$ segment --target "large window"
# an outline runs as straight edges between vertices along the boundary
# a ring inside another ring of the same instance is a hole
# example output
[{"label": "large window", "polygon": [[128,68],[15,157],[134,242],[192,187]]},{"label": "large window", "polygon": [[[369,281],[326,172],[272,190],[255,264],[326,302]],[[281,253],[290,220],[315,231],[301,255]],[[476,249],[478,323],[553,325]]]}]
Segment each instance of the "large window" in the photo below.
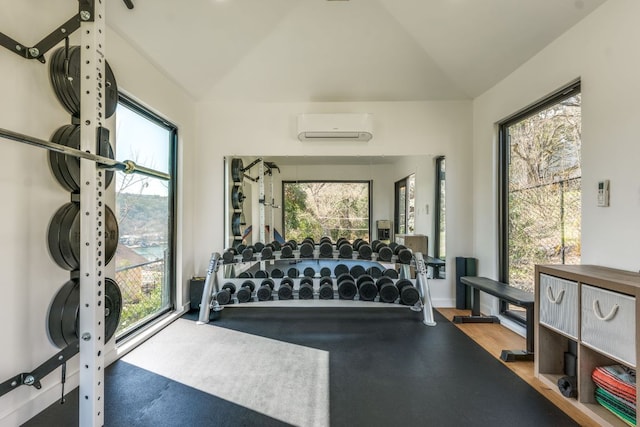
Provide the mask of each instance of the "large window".
[{"label": "large window", "polygon": [[121,234],[115,257],[116,267],[116,280],[120,286],[123,298],[123,309],[117,333],[119,339],[173,308],[175,289],[174,260],[174,240],[176,153],[177,131],[176,127],[128,98],[121,95],[116,113],[116,159],[121,160],[133,160],[136,164],[169,173],[174,179],[167,181],[136,174],[116,173],[116,213]]},{"label": "large window", "polygon": [[300,241],[307,237],[311,237],[317,242],[324,236],[329,236],[334,241],[341,237],[351,240],[358,238],[369,240],[370,232],[370,217],[371,183],[367,181],[334,182],[330,181],[283,181],[283,231],[285,239]]},{"label": "large window", "polygon": [[[501,207],[500,246],[500,280],[518,288],[534,291],[534,264],[576,264],[580,263],[581,197],[581,165],[580,160],[581,138],[581,101],[580,86],[578,82],[529,109],[500,124]],[[505,311],[512,309],[503,304]]]},{"label": "large window", "polygon": [[413,234],[415,230],[415,174],[411,174],[395,183],[395,202],[394,213],[395,225],[394,229],[396,234]]}]

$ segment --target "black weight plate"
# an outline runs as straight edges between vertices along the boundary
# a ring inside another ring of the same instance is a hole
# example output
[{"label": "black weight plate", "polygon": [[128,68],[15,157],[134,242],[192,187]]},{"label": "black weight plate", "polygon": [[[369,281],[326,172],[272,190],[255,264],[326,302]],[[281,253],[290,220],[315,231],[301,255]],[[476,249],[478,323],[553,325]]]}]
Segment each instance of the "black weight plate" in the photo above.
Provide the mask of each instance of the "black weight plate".
[{"label": "black weight plate", "polygon": [[[58,160],[61,156],[60,154],[54,151],[49,151],[48,154],[49,163],[51,171],[57,181],[66,189],[68,184],[65,180],[60,169]],[[52,142],[59,143],[62,134],[67,130],[68,126],[73,126],[71,125],[66,125],[57,129],[51,137],[50,139]]]},{"label": "black weight plate", "polygon": [[108,62],[109,61],[105,61],[105,80],[106,90],[105,97],[106,95],[105,110],[105,114],[106,118],[111,117],[115,112],[117,107],[118,101],[118,91],[117,82],[114,74]]},{"label": "black weight plate", "polygon": [[61,322],[62,336],[67,346],[78,339],[79,319],[80,295],[80,283],[75,279],[73,288],[65,304],[65,308],[63,311]]},{"label": "black weight plate", "polygon": [[[64,176],[68,176],[68,181],[72,182],[72,188],[68,191],[79,192],[80,188],[80,159],[69,155],[59,155],[65,160],[59,165]],[[69,134],[63,134],[59,144],[71,147],[76,149],[80,149],[80,126],[75,126]],[[109,143],[106,148],[106,152],[100,152],[99,155],[113,159],[115,158],[111,144]],[[108,188],[113,179],[114,173],[113,171],[107,170],[105,174],[105,188]]]},{"label": "black weight plate", "polygon": [[47,241],[50,254],[55,262],[59,266],[64,269],[69,270],[69,267],[62,253],[60,246],[61,225],[65,215],[69,210],[73,208],[73,203],[67,203],[58,209],[50,221],[47,234]]},{"label": "black weight plate", "polygon": [[49,308],[48,317],[48,327],[47,329],[50,340],[59,348],[63,348],[67,345],[63,335],[62,326],[62,322],[63,314],[67,308],[66,302],[73,291],[76,284],[76,280],[70,280],[64,284],[54,297]]},{"label": "black weight plate", "polygon": [[233,209],[241,209],[242,205],[243,202],[245,198],[244,194],[243,194],[240,186],[233,186],[232,191],[232,203]]},{"label": "black weight plate", "polygon": [[122,297],[120,289],[116,281],[110,278],[105,278],[105,300],[104,304],[105,316],[105,343],[111,339],[117,330],[119,324],[122,308]]},{"label": "black weight plate", "polygon": [[75,115],[75,110],[74,106],[66,90],[66,86],[64,72],[65,48],[61,47],[52,54],[50,61],[49,74],[51,83],[55,94],[58,100],[61,104],[70,114]]},{"label": "black weight plate", "polygon": [[[65,260],[69,270],[76,270],[80,268],[80,223],[79,204],[72,203],[74,206],[66,215],[61,227],[60,238],[60,248],[64,256],[69,247],[72,255]],[[118,243],[119,235],[119,231],[117,221],[113,212],[109,207],[105,205],[103,220],[104,232],[104,251],[105,265],[109,263],[115,254]]]},{"label": "black weight plate", "polygon": [[[57,160],[60,171],[66,185],[62,185],[69,191],[75,193],[79,192],[80,187],[79,184],[79,174],[75,178],[69,169],[67,159],[65,158],[70,157],[60,153],[57,153]],[[79,132],[80,134],[79,126],[75,125],[68,125],[65,131],[61,135],[58,143],[66,146],[70,146],[69,142],[75,133],[78,139],[78,146],[74,146],[73,148],[79,149]]]},{"label": "black weight plate", "polygon": [[241,234],[240,213],[234,213],[232,216],[232,234],[235,236],[240,236]]},{"label": "black weight plate", "polygon": [[233,158],[235,159],[232,159],[231,168],[232,177],[233,181],[237,183],[243,181],[243,164],[242,159],[237,158]]}]

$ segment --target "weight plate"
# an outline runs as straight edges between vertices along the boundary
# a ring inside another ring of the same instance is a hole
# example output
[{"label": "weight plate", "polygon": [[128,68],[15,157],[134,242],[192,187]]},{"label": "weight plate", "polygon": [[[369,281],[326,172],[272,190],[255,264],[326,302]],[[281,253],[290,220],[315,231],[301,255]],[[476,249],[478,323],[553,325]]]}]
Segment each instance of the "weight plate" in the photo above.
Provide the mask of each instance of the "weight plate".
[{"label": "weight plate", "polygon": [[[79,46],[71,46],[68,51],[68,73],[65,73],[65,62],[66,56],[64,47],[59,48],[52,56],[50,68],[50,79],[56,95],[58,99],[65,109],[75,117],[79,117],[81,93],[80,91],[81,73],[81,68],[80,59],[81,54]],[[118,96],[117,82],[109,63],[105,60],[105,69],[103,93],[105,118],[111,117],[115,112],[117,106]]]},{"label": "weight plate", "polygon": [[66,55],[64,46],[54,52],[51,57],[49,71],[50,81],[54,90],[55,95],[61,104],[67,111],[73,115],[75,110],[74,106],[65,89],[66,88],[64,72],[64,64]]},{"label": "weight plate", "polygon": [[[48,154],[50,169],[56,180],[66,189],[68,184],[65,180],[60,169],[58,160],[60,156],[60,154],[54,151],[49,151]],[[67,130],[68,126],[73,126],[71,125],[65,125],[57,129],[51,137],[50,140],[58,144],[63,133]]]},{"label": "weight plate", "polygon": [[[80,289],[79,283],[77,279],[72,279],[64,284],[54,298],[49,308],[48,321],[48,332],[51,340],[58,348],[63,348],[78,340]],[[109,341],[113,336],[118,326],[122,309],[122,296],[117,283],[108,277],[105,281],[104,303],[105,321],[104,323],[105,343]]]},{"label": "weight plate", "polygon": [[110,278],[105,278],[105,301],[104,305],[105,315],[105,343],[111,339],[117,330],[119,324],[122,308],[122,297],[120,289],[116,281]]},{"label": "weight plate", "polygon": [[243,201],[244,201],[245,197],[240,186],[233,186],[232,193],[232,203],[233,209],[241,209]]},{"label": "weight plate", "polygon": [[[79,175],[75,178],[69,169],[66,159],[66,155],[59,153],[57,155],[59,169],[63,178],[67,185],[63,185],[67,190],[74,193],[78,193],[80,188],[79,183]],[[79,149],[79,135],[80,133],[79,126],[75,125],[68,125],[66,130],[61,135],[59,142],[62,145],[69,146],[69,142],[74,134],[77,135],[78,145],[73,147]]]},{"label": "weight plate", "polygon": [[241,217],[240,213],[233,213],[232,218],[232,235],[237,236],[241,235],[241,222],[240,217]]},{"label": "weight plate", "polygon": [[243,182],[243,164],[242,159],[237,158],[233,158],[235,159],[232,159],[231,168],[233,182],[239,183],[238,182]]},{"label": "weight plate", "polygon": [[[72,183],[70,191],[75,192],[79,192],[80,188],[80,159],[69,155],[60,155],[60,157],[64,159],[60,165],[63,175],[68,176],[68,180]],[[80,127],[75,125],[71,132],[67,134],[63,134],[59,144],[71,147],[76,149],[80,149]],[[106,147],[106,152],[102,151],[97,154],[114,160],[114,153],[110,142]],[[114,172],[108,169],[105,174],[105,188],[108,188],[112,181],[113,180]]]},{"label": "weight plate", "polygon": [[[76,270],[80,268],[79,262],[80,258],[80,225],[79,204],[71,202],[62,207],[53,217],[49,227],[48,236],[48,241],[50,252],[56,263],[62,268],[68,270]],[[119,231],[117,221],[113,212],[109,207],[105,205],[103,220],[104,228],[104,249],[105,265],[109,263],[115,254],[118,243],[119,235]]]},{"label": "weight plate", "polygon": [[62,332],[62,320],[63,314],[67,307],[66,303],[76,284],[76,280],[70,280],[64,284],[54,297],[49,308],[48,319],[48,327],[47,329],[50,340],[59,348],[63,348],[67,345]]},{"label": "weight plate", "polygon": [[67,203],[58,209],[50,221],[47,234],[47,241],[50,254],[57,265],[64,269],[69,269],[64,256],[62,254],[60,244],[61,224],[67,212],[73,208],[73,203]]}]

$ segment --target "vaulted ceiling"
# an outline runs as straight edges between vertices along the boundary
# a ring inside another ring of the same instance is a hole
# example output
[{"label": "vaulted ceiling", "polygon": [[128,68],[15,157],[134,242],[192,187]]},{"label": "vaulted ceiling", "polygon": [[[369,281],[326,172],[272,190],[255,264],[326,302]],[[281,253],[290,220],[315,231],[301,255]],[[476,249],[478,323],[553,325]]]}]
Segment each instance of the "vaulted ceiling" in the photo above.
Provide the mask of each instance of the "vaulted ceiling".
[{"label": "vaulted ceiling", "polygon": [[474,98],[490,88],[595,9],[606,0],[248,0],[132,0],[136,7],[129,11],[121,1],[107,1],[107,24],[197,100],[299,102],[453,100]]}]

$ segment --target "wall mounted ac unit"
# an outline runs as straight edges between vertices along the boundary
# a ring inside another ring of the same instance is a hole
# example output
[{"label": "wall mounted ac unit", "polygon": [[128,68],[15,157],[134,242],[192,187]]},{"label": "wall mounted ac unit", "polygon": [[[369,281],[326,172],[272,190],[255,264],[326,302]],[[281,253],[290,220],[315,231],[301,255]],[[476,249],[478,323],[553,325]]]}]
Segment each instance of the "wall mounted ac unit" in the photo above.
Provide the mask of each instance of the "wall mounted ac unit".
[{"label": "wall mounted ac unit", "polygon": [[332,140],[369,141],[372,137],[372,115],[365,113],[341,113],[337,114],[300,114],[298,117],[298,140],[303,141]]}]

